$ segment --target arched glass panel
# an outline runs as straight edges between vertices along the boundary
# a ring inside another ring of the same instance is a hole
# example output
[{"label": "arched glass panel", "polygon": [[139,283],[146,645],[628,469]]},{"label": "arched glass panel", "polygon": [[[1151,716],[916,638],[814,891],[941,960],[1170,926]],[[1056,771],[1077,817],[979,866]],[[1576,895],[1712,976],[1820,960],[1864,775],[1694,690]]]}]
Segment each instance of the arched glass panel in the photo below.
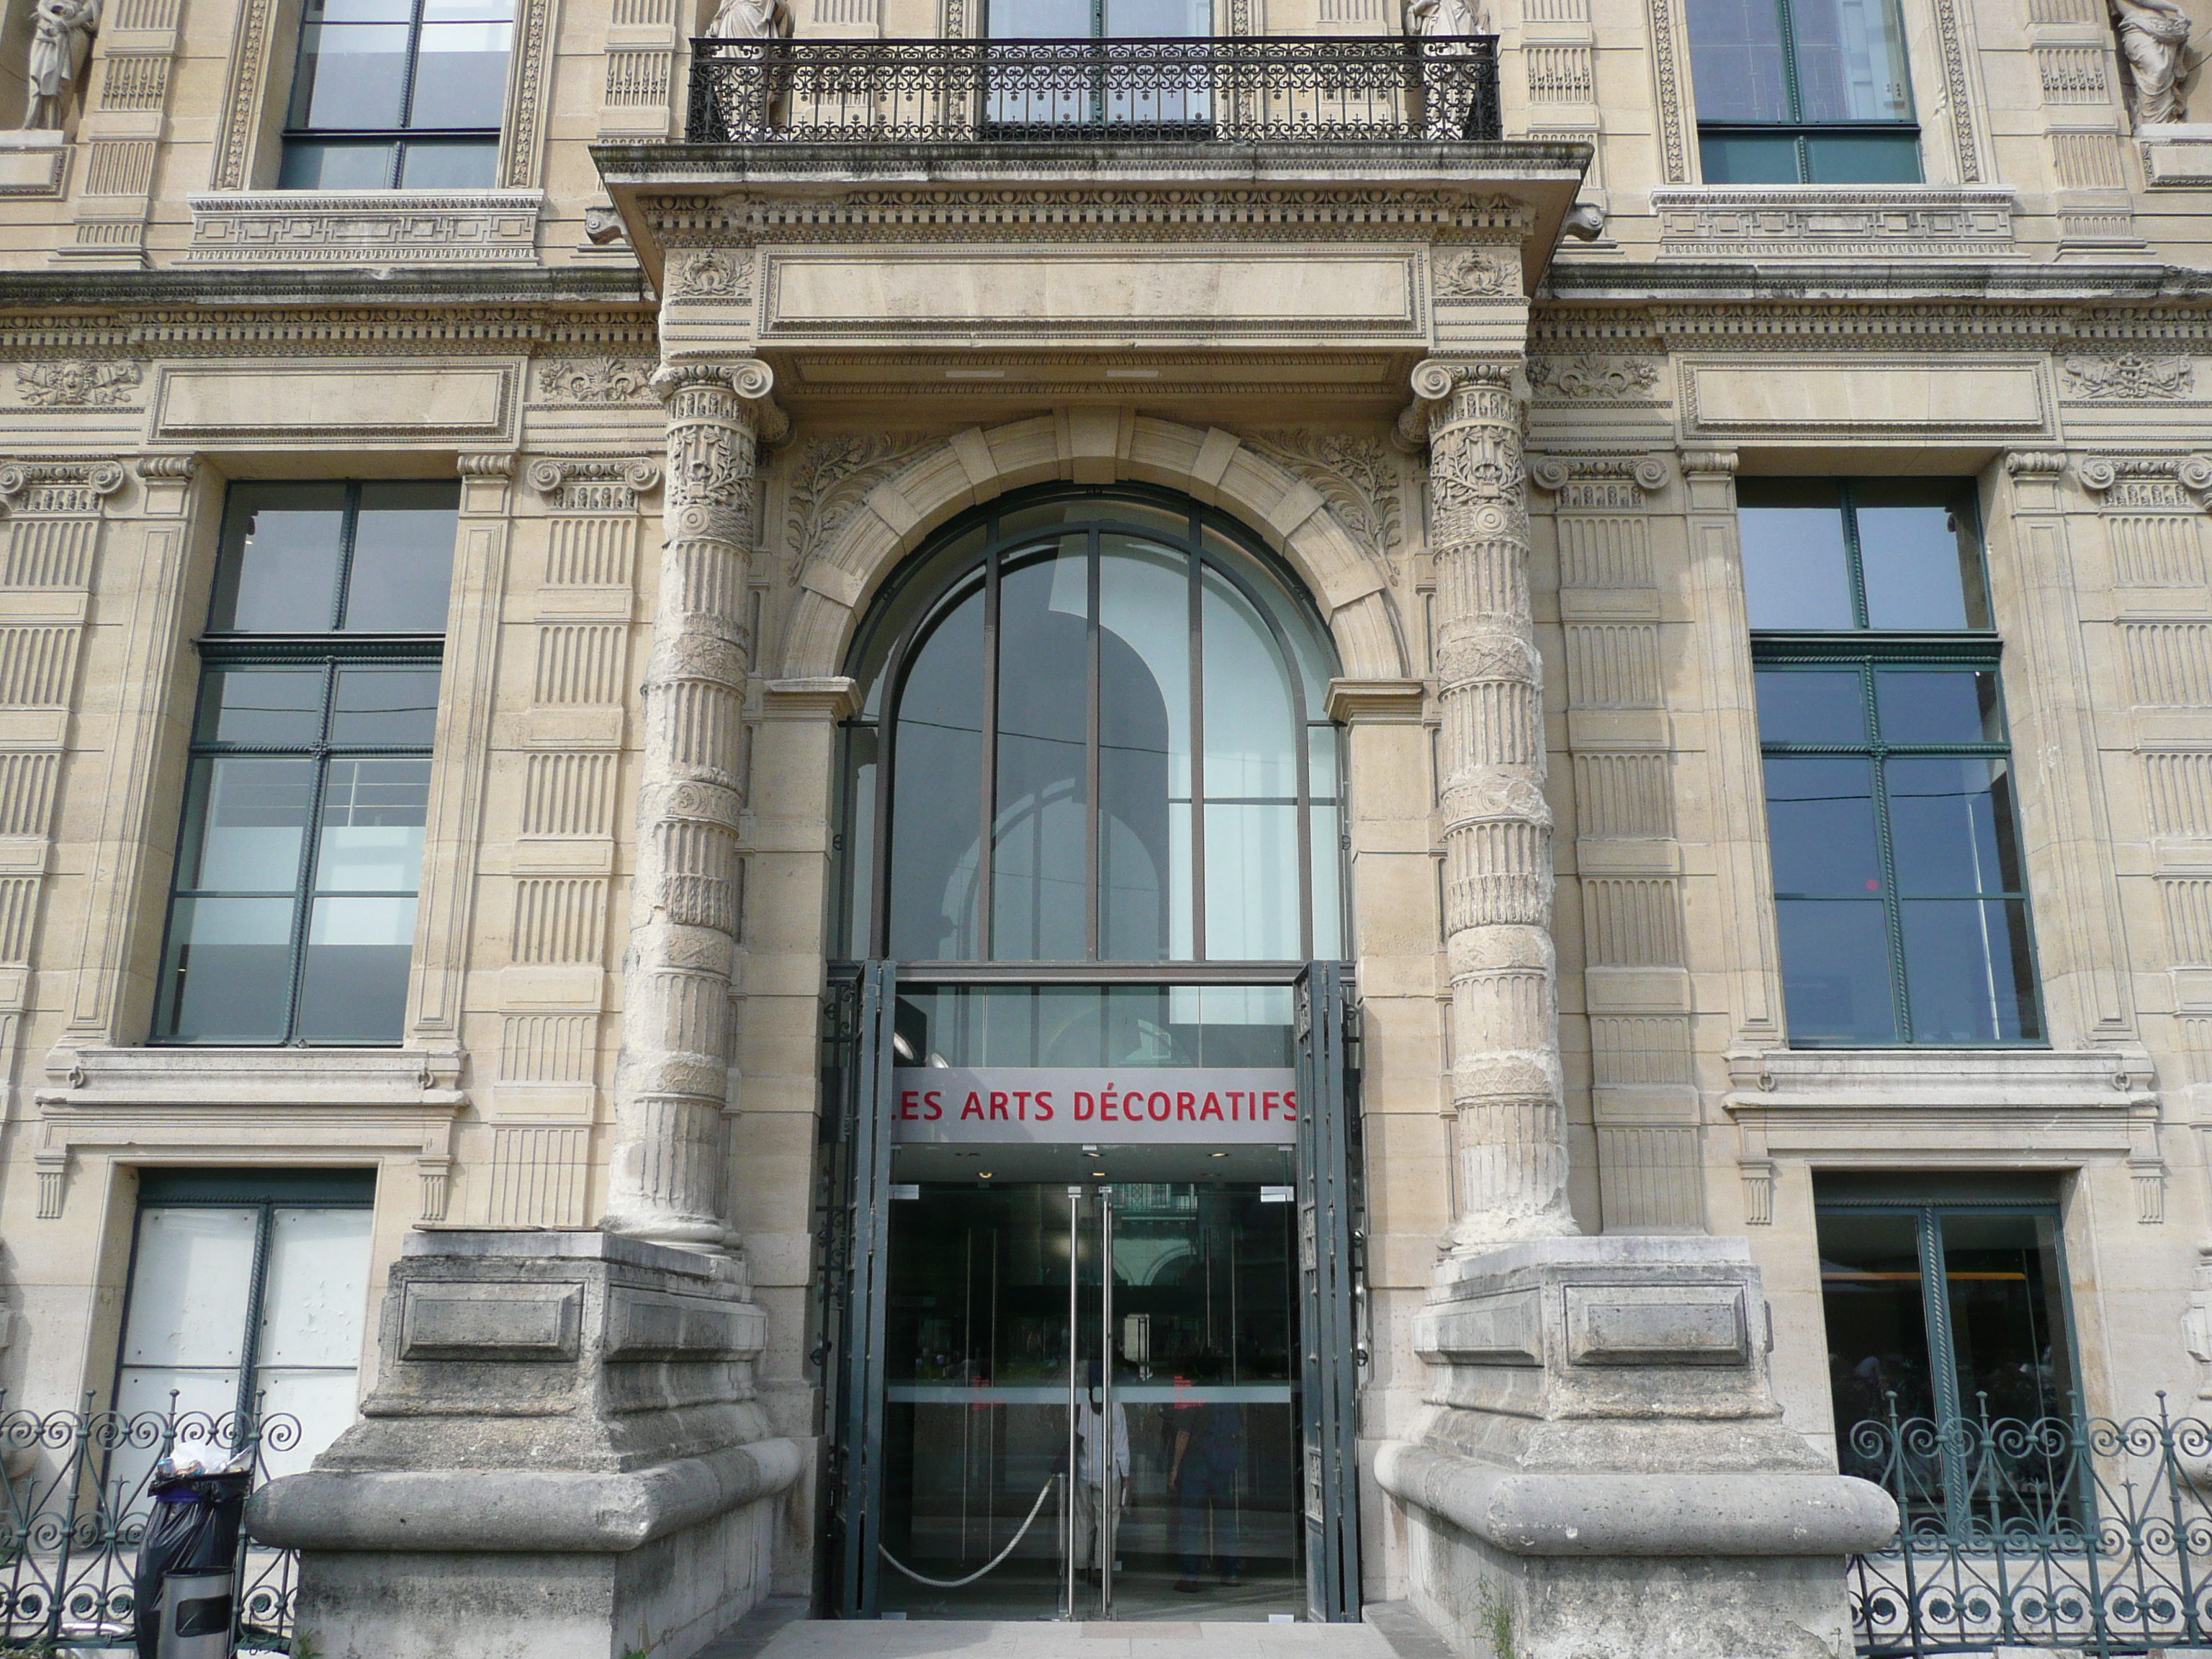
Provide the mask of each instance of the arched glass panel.
[{"label": "arched glass panel", "polygon": [[848,726],[843,831],[848,950],[909,961],[1084,962],[1297,961],[1342,951],[1338,744],[1321,703],[1334,665],[1319,618],[1242,528],[1165,491],[1018,495],[960,523],[913,562],[880,601],[852,657],[863,710]]}]

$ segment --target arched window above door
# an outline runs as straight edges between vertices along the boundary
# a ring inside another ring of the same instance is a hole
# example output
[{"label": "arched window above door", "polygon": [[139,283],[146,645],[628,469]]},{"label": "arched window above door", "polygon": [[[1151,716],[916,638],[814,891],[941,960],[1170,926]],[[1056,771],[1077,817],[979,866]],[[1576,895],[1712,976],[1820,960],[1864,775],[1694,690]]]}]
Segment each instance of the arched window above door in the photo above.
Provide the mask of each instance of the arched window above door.
[{"label": "arched window above door", "polygon": [[849,726],[843,836],[848,950],[908,961],[1285,962],[1340,956],[1344,943],[1340,746],[1323,702],[1334,659],[1316,611],[1250,532],[1188,499],[1152,489],[1054,489],[1013,495],[951,526],[893,581],[863,629],[849,664],[864,702]]}]

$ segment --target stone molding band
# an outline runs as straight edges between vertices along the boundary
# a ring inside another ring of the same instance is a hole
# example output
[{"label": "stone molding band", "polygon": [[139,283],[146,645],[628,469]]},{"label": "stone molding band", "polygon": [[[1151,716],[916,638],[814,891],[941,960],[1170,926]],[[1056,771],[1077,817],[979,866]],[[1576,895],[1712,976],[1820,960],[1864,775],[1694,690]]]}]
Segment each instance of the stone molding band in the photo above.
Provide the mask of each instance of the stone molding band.
[{"label": "stone molding band", "polygon": [[619,1554],[789,1488],[805,1468],[803,1450],[790,1439],[773,1438],[623,1474],[500,1469],[360,1474],[307,1472],[260,1489],[249,1503],[248,1526],[255,1540],[271,1547],[313,1550]]},{"label": "stone molding band", "polygon": [[1376,1451],[1376,1478],[1385,1492],[1514,1555],[1557,1557],[1694,1557],[1838,1556],[1878,1550],[1897,1532],[1899,1510],[1886,1492],[1865,1480],[1842,1475],[1759,1471],[1639,1474],[1612,1472],[1535,1473],[1504,1468],[1402,1441],[1387,1441]]}]

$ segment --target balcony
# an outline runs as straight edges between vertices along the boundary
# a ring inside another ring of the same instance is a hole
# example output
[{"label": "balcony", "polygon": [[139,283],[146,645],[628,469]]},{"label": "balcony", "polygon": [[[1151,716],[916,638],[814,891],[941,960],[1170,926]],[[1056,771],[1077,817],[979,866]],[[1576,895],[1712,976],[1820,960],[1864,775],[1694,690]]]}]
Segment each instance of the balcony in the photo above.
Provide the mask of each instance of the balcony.
[{"label": "balcony", "polygon": [[686,137],[694,144],[887,147],[939,144],[1038,145],[1168,143],[1198,147],[1493,143],[1501,137],[1497,42],[1492,35],[1450,38],[774,40],[695,40]]}]

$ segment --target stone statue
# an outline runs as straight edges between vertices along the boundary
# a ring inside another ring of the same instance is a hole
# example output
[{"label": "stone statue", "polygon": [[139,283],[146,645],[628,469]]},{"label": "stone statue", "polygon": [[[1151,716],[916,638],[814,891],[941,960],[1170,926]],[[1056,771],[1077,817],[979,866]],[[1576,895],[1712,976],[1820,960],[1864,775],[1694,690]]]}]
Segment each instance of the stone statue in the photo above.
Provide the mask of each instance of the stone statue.
[{"label": "stone statue", "polygon": [[1455,37],[1486,33],[1485,25],[1468,0],[1410,0],[1407,13],[1407,32],[1422,36]]},{"label": "stone statue", "polygon": [[27,79],[28,97],[23,130],[58,130],[62,126],[64,105],[70,84],[81,77],[99,21],[100,0],[34,0],[35,32],[28,52]]},{"label": "stone statue", "polygon": [[778,40],[789,38],[793,33],[793,19],[787,0],[723,0],[712,23],[713,38],[739,40]]},{"label": "stone statue", "polygon": [[2176,122],[2183,119],[2182,94],[2184,80],[2194,64],[2187,48],[2192,24],[2177,0],[2110,0],[2119,50],[2129,64],[2134,89],[2133,114],[2136,126]]}]

